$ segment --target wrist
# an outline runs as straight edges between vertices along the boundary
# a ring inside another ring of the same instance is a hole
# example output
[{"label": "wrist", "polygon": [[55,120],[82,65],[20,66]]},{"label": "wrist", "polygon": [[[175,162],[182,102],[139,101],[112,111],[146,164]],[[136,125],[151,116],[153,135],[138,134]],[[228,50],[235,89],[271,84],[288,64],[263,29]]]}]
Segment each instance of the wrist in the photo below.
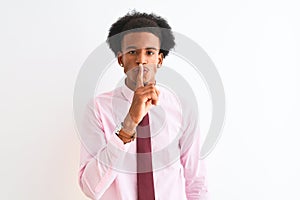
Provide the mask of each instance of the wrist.
[{"label": "wrist", "polygon": [[130,114],[128,113],[125,118],[122,124],[123,127],[122,127],[125,132],[130,134],[134,134],[136,132],[136,128],[138,124],[134,122],[130,116]]},{"label": "wrist", "polygon": [[115,134],[122,140],[124,144],[128,143],[134,140],[136,136],[136,132],[135,130],[131,130],[127,131],[124,127],[123,124],[125,123],[122,123],[118,125],[115,131]]},{"label": "wrist", "polygon": [[122,129],[120,130],[118,135],[120,139],[124,142],[124,144],[131,142],[134,140],[136,135],[135,136],[135,131],[133,134],[129,134],[127,133]]}]

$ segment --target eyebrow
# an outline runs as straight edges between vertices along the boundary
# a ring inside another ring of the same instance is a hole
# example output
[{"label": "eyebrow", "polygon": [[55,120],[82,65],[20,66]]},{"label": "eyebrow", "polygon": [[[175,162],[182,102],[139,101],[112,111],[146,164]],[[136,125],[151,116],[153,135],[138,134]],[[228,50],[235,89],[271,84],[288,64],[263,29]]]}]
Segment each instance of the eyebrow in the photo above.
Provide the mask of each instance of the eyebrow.
[{"label": "eyebrow", "polygon": [[[128,48],[127,46],[125,50],[134,49],[139,49],[135,46],[128,46]],[[159,50],[157,48],[153,47],[147,47],[144,49],[149,50]]]}]

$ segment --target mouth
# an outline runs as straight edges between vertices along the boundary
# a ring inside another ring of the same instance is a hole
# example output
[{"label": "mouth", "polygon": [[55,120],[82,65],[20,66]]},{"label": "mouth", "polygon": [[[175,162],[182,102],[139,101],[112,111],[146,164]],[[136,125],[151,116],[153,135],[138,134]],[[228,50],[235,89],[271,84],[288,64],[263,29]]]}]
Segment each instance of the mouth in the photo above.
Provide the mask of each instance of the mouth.
[{"label": "mouth", "polygon": [[[150,70],[150,69],[144,66],[143,72],[146,73],[144,72],[149,72]],[[134,70],[134,72],[138,72],[139,70],[139,68],[137,66]]]}]

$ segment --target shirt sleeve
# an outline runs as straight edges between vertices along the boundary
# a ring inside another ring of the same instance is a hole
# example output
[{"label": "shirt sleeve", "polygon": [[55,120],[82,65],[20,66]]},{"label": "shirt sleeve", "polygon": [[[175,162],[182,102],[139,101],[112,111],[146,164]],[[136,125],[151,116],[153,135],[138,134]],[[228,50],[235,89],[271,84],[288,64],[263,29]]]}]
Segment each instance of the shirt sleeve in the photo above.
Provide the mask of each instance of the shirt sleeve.
[{"label": "shirt sleeve", "polygon": [[200,135],[200,131],[197,114],[192,110],[186,119],[186,126],[183,134],[179,141],[180,147],[180,159],[183,166],[184,171],[185,183],[186,196],[188,200],[209,200],[208,195],[206,175],[206,171],[205,164],[204,160],[200,160]]},{"label": "shirt sleeve", "polygon": [[124,145],[123,143],[116,134],[109,133],[110,135],[108,140],[105,134],[102,121],[100,115],[99,110],[95,102],[95,101],[89,103],[87,107],[83,119],[83,123],[78,127],[81,141],[80,164],[78,177],[79,179],[79,184],[82,190],[86,195],[92,199],[100,199],[101,197],[115,179],[117,175],[117,171],[115,169],[122,165],[124,157],[130,143]]}]

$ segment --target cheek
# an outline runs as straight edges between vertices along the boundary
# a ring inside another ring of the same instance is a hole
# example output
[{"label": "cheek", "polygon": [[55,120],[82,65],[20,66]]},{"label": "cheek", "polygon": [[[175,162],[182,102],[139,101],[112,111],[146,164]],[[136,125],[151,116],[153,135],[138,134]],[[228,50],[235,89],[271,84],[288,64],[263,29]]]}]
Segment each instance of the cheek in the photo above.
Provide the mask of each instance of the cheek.
[{"label": "cheek", "polygon": [[137,65],[133,63],[129,62],[125,62],[127,63],[124,63],[124,72],[127,73],[127,72],[132,70],[137,67]]},{"label": "cheek", "polygon": [[132,59],[129,59],[125,57],[125,58],[122,59],[123,64],[124,66],[124,70],[128,70],[128,67],[129,69],[131,65],[132,67]]},{"label": "cheek", "polygon": [[154,72],[156,75],[157,71],[157,67],[155,67]]},{"label": "cheek", "polygon": [[124,57],[123,60],[124,65],[128,65],[126,66],[134,64],[136,60],[135,58],[131,57]]},{"label": "cheek", "polygon": [[131,69],[129,67],[125,65],[124,69],[124,73],[126,73]]}]

